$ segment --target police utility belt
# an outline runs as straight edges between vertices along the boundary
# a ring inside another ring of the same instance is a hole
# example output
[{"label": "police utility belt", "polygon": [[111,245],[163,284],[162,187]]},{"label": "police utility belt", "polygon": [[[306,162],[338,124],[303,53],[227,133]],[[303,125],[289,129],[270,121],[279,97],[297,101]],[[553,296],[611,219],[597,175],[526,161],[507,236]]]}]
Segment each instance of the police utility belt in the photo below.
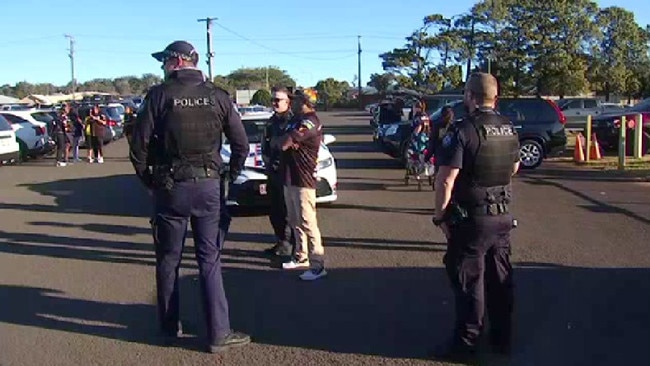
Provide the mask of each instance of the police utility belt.
[{"label": "police utility belt", "polygon": [[509,207],[507,203],[498,203],[478,205],[470,208],[466,208],[456,203],[452,202],[446,210],[443,220],[453,225],[458,224],[470,217],[485,216],[497,216],[507,214],[509,213]]},{"label": "police utility belt", "polygon": [[153,182],[156,187],[171,190],[176,182],[195,181],[206,179],[218,179],[221,177],[220,172],[210,168],[187,166],[180,168],[177,172],[173,167],[162,165],[164,166],[153,166],[152,169]]}]

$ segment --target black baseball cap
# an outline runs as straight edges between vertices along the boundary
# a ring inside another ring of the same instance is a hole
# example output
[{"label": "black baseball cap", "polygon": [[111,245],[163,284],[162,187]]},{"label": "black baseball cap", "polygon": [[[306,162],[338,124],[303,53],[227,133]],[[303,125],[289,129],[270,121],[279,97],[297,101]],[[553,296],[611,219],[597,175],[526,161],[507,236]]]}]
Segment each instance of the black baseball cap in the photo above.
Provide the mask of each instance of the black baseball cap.
[{"label": "black baseball cap", "polygon": [[174,41],[166,47],[163,51],[152,53],[152,55],[156,60],[160,62],[164,62],[167,58],[172,57],[180,57],[187,60],[194,61],[198,61],[198,54],[196,50],[193,45],[185,41]]}]

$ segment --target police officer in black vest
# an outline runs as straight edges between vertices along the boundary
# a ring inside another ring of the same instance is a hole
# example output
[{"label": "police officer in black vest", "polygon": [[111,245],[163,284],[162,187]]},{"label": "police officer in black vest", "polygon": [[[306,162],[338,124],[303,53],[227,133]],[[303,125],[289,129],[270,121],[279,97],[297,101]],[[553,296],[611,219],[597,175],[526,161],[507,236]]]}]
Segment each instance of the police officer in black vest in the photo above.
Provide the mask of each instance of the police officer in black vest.
[{"label": "police officer in black vest", "polygon": [[288,223],[288,216],[284,193],[284,184],[285,178],[280,171],[280,158],[283,150],[271,141],[280,139],[285,133],[288,124],[293,116],[290,99],[291,92],[285,87],[273,87],[273,105],[274,113],[266,124],[262,146],[262,153],[268,179],[268,195],[271,202],[269,218],[275,234],[276,242],[274,246],[265,250],[266,254],[277,256],[291,256],[295,247],[295,236]]},{"label": "police officer in black vest", "polygon": [[509,353],[511,330],[511,317],[513,302],[510,232],[513,226],[513,219],[510,213],[510,204],[512,199],[511,178],[519,169],[519,143],[515,128],[508,119],[498,114],[494,111],[497,95],[497,81],[492,75],[484,73],[472,73],[465,84],[464,102],[469,114],[462,120],[455,123],[443,139],[441,147],[436,155],[440,166],[435,185],[436,191],[434,224],[442,229],[448,240],[448,246],[444,261],[455,295],[456,322],[452,343],[437,351],[437,357],[453,359],[471,357],[476,349],[476,344],[484,324],[484,310],[486,303],[490,322],[490,342],[498,353]]},{"label": "police officer in black vest", "polygon": [[222,132],[229,138],[231,149],[229,172],[231,177],[239,175],[249,151],[247,136],[239,116],[226,92],[207,80],[197,67],[198,55],[192,44],[177,40],[152,56],[163,64],[166,80],[150,89],[138,114],[133,130],[130,147],[130,158],[137,174],[154,198],[155,213],[152,222],[156,259],[157,300],[161,330],[166,342],[183,334],[179,317],[179,298],[178,277],[187,225],[191,223],[200,277],[200,285],[208,337],[208,352],[216,352],[250,343],[250,337],[231,330],[227,303],[222,280],[220,256],[222,243],[219,238],[222,203],[220,180],[222,161],[220,153]]}]

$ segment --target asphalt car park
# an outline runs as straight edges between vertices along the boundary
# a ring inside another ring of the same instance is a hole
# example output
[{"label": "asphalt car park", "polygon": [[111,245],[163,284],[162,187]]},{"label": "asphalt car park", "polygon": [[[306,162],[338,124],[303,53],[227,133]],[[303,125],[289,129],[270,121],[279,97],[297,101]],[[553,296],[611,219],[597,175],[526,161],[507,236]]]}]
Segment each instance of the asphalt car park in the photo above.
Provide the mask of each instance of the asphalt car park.
[{"label": "asphalt car park", "polygon": [[[205,334],[201,321],[197,271],[190,234],[181,268],[181,310],[186,336],[179,347],[163,347],[156,343],[154,256],[150,227],[151,201],[133,174],[124,139],[107,146],[104,165],[79,163],[65,168],[55,168],[50,157],[0,169],[0,365],[334,365],[441,365],[426,358],[430,350],[450,334],[453,324],[453,297],[441,262],[446,246],[443,236],[431,223],[433,192],[403,185],[403,170],[398,161],[378,151],[372,140],[366,112],[320,112],[326,133],[337,137],[328,147],[337,164],[337,201],[317,209],[327,255],[328,277],[317,283],[301,283],[294,272],[282,272],[262,252],[274,243],[268,218],[262,213],[234,217],[223,255],[225,283],[233,328],[252,334],[254,344],[216,356],[200,352],[198,338]],[[506,361],[488,353],[479,364],[546,365],[644,365],[650,358],[650,283],[646,280],[650,274],[650,199],[648,183],[603,178],[600,172],[578,171],[548,160],[538,169],[521,173],[514,180],[515,203],[512,209],[520,224],[513,232],[513,260],[515,272],[515,340],[512,357]]]}]

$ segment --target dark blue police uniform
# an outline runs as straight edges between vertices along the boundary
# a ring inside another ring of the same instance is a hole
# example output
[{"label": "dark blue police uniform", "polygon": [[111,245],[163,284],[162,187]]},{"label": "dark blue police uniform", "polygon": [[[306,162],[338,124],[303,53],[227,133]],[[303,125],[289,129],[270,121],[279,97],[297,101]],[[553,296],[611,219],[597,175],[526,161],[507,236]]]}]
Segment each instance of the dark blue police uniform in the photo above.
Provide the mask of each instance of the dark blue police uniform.
[{"label": "dark blue police uniform", "polygon": [[491,328],[490,338],[493,345],[503,350],[508,348],[510,344],[513,297],[510,233],[513,221],[509,208],[512,197],[511,180],[514,164],[519,161],[519,144],[515,128],[508,119],[497,114],[491,109],[481,108],[462,120],[454,124],[444,138],[437,155],[439,165],[461,169],[454,184],[451,202],[445,213],[450,231],[447,250],[444,261],[455,295],[456,319],[454,345],[473,349],[484,325],[484,310],[486,299]]},{"label": "dark blue police uniform", "polygon": [[264,251],[268,254],[282,256],[290,256],[293,252],[295,248],[295,236],[288,223],[288,214],[284,194],[284,178],[280,171],[280,158],[283,150],[271,143],[271,141],[284,135],[289,121],[293,116],[291,110],[284,113],[274,113],[265,126],[264,137],[261,147],[268,179],[268,194],[270,202],[269,217],[276,239],[276,245]]},{"label": "dark blue police uniform", "polygon": [[227,302],[222,281],[220,255],[228,222],[220,222],[223,215],[223,190],[220,186],[222,163],[220,152],[222,132],[229,138],[232,152],[229,165],[231,176],[237,176],[241,170],[249,150],[247,137],[243,125],[226,92],[206,81],[199,69],[180,69],[171,73],[165,82],[150,89],[139,112],[134,126],[130,149],[130,157],[139,178],[153,192],[155,212],[152,222],[156,259],[157,298],[160,325],[164,335],[173,336],[180,332],[178,275],[188,222],[191,224],[200,276],[200,285],[210,350],[215,352],[233,345],[250,342],[248,336],[231,331]]}]

